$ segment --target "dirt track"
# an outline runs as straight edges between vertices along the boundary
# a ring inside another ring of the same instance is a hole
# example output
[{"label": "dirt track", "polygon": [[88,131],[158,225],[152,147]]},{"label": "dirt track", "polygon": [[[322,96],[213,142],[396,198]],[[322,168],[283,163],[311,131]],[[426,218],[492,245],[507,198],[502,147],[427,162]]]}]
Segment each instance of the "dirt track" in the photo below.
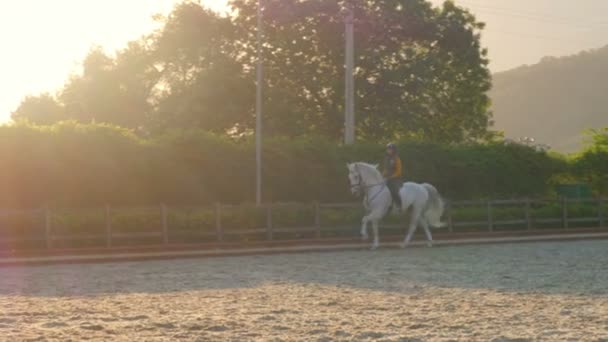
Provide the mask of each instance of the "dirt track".
[{"label": "dirt track", "polygon": [[295,340],[328,341],[338,340],[437,341],[459,340],[464,341],[584,340],[599,341],[608,337],[608,241],[575,242],[445,247],[429,249],[361,251],[102,264],[0,268],[0,337],[13,340],[34,339],[81,340],[87,338],[101,340],[229,340],[240,341]]}]

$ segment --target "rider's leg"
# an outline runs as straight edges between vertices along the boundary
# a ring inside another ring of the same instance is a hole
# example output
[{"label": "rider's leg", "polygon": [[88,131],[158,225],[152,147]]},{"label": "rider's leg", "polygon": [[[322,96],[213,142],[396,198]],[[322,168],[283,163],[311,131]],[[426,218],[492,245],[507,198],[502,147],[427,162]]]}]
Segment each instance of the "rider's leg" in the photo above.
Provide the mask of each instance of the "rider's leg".
[{"label": "rider's leg", "polygon": [[392,179],[390,180],[389,181],[389,187],[394,200],[395,204],[399,207],[401,203],[401,200],[399,192],[401,188],[402,185],[400,180],[398,179]]}]

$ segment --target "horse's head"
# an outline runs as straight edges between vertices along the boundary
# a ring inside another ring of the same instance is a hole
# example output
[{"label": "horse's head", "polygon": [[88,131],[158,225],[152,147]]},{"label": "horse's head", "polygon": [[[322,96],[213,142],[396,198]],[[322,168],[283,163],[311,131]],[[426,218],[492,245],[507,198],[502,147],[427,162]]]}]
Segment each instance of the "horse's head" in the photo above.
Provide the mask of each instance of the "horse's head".
[{"label": "horse's head", "polygon": [[360,195],[362,191],[364,191],[365,187],[371,183],[377,182],[376,178],[381,177],[380,173],[377,169],[378,165],[372,165],[364,163],[347,163],[347,168],[349,172],[349,180],[352,194],[356,195]]},{"label": "horse's head", "polygon": [[362,177],[360,172],[356,163],[347,163],[347,168],[349,172],[348,176],[350,184],[351,189],[351,193],[355,195],[359,195],[362,189]]}]

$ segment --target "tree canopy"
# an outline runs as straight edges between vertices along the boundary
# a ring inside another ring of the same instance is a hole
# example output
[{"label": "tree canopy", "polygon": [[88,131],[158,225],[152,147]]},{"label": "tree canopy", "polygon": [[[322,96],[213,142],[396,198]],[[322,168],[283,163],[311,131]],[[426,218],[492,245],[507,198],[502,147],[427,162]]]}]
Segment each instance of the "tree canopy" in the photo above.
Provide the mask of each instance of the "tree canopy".
[{"label": "tree canopy", "polygon": [[603,194],[608,193],[608,126],[601,129],[588,131],[588,146],[576,158],[576,170],[579,176],[582,176],[584,180],[591,184],[598,193]]},{"label": "tree canopy", "polygon": [[[238,134],[250,132],[254,124],[254,94],[256,0],[232,0],[232,15],[225,17],[210,11],[193,1],[179,2],[168,16],[160,17],[161,27],[113,54],[94,48],[84,60],[82,73],[71,77],[55,98],[48,95],[26,98],[13,115],[13,119],[27,119],[35,123],[46,124],[68,119],[109,123],[153,133],[161,133],[174,128],[194,127],[221,134]],[[487,138],[491,119],[487,94],[491,84],[486,51],[480,46],[480,33],[484,26],[472,14],[448,1],[438,8],[424,0],[386,0],[352,1],[355,11],[356,81],[356,111],[358,136],[364,139],[416,139],[440,142],[460,142]],[[263,11],[264,39],[263,54],[265,70],[264,87],[264,121],[266,135],[294,137],[312,135],[339,141],[343,130],[344,64],[344,1],[331,2],[320,0],[265,0]]]},{"label": "tree canopy", "polygon": [[48,93],[44,93],[37,96],[26,96],[21,102],[19,106],[12,114],[12,119],[16,121],[26,120],[40,124],[51,124],[66,119],[67,117],[65,109],[55,98],[55,97]]}]

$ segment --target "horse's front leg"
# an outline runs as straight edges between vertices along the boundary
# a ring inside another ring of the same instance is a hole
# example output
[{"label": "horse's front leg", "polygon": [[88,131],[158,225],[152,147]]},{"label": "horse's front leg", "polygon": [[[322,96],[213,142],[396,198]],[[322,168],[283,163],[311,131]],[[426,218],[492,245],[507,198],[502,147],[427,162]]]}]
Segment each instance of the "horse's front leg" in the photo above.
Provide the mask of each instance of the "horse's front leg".
[{"label": "horse's front leg", "polygon": [[361,232],[360,232],[362,240],[367,241],[369,238],[367,231],[367,227],[369,219],[369,216],[364,216],[362,219],[362,221]]},{"label": "horse's front leg", "polygon": [[374,237],[371,249],[374,250],[378,248],[379,246],[379,235],[378,230],[379,220],[377,219],[373,219],[372,222],[372,226]]},{"label": "horse's front leg", "polygon": [[427,240],[427,245],[428,247],[432,247],[433,245],[433,240],[432,235],[430,230],[429,225],[425,217],[422,217],[420,221],[426,235],[428,242]]}]

